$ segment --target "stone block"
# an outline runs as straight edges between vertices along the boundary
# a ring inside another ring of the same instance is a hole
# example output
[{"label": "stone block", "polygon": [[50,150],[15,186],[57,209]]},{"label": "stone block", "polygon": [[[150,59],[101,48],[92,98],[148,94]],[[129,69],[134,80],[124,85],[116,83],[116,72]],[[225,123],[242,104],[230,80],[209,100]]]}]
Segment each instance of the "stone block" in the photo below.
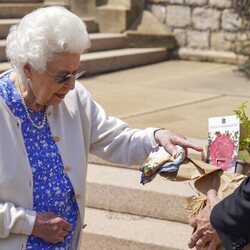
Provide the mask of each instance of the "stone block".
[{"label": "stone block", "polygon": [[238,35],[237,33],[237,38],[239,41],[243,41],[248,39],[248,35],[245,33],[239,33]]},{"label": "stone block", "polygon": [[176,40],[174,36],[170,34],[162,35],[143,34],[141,33],[131,31],[127,31],[126,34],[129,47],[144,48],[148,48],[153,47],[151,48],[162,47],[160,48],[164,47],[168,49],[175,49],[177,46]]},{"label": "stone block", "polygon": [[223,51],[232,51],[235,47],[236,34],[232,33],[224,32],[217,32],[211,34],[211,49]]},{"label": "stone block", "polygon": [[136,32],[143,33],[152,35],[160,34],[158,35],[162,35],[169,34],[170,30],[168,30],[167,26],[157,20],[157,19],[150,11],[144,10],[137,18],[129,28],[129,30],[138,31]]},{"label": "stone block", "polygon": [[[38,0],[35,2],[42,2],[46,5],[51,5],[64,4],[69,5],[69,4],[71,0],[46,0],[40,1],[42,0]],[[29,1],[26,0],[21,0],[26,3],[27,2]],[[14,1],[20,2],[21,2],[20,0],[16,0]],[[11,1],[9,0],[5,0],[8,1],[10,2]],[[12,3],[13,1],[14,0],[11,0]],[[29,0],[30,2],[32,1],[30,0]],[[34,0],[33,1],[34,3]]]},{"label": "stone block", "polygon": [[97,8],[97,13],[96,18],[97,22],[99,25],[100,32],[105,32],[118,33],[123,32],[128,29],[128,28],[133,20],[132,18],[132,14],[130,10],[122,6],[112,6],[106,5]]},{"label": "stone block", "polygon": [[167,9],[167,17],[166,21],[167,25],[171,27],[175,27],[180,28],[188,26],[191,24],[191,11],[190,7],[186,6],[182,6],[174,5],[172,6],[168,6]]},{"label": "stone block", "polygon": [[241,18],[238,13],[235,13],[235,11],[231,9],[227,9],[223,11],[222,18],[222,29],[230,31],[236,31],[242,28],[243,23]]},{"label": "stone block", "polygon": [[249,58],[244,56],[238,55],[233,52],[218,51],[212,50],[197,49],[185,48],[179,48],[178,52],[176,57],[180,59],[186,60],[197,61],[214,62],[219,63],[238,64],[238,65],[244,63]]},{"label": "stone block", "polygon": [[88,50],[88,52],[92,52],[103,51],[118,49],[122,49],[127,47],[127,42],[126,35],[124,34],[116,33],[118,34],[112,33],[93,33],[95,34],[90,34],[91,46]]},{"label": "stone block", "polygon": [[18,23],[19,19],[0,19],[0,39],[5,39],[7,36],[9,32],[9,30],[12,25],[16,25]]},{"label": "stone block", "polygon": [[106,5],[108,2],[108,0],[96,0],[96,6],[98,7],[99,6]]},{"label": "stone block", "polygon": [[167,60],[170,55],[169,51],[165,48],[127,48],[123,49],[117,49],[109,51],[103,51],[96,53],[88,53],[81,55],[80,61],[80,65],[86,69],[87,75],[99,74],[101,73],[114,71],[143,65],[150,64]]},{"label": "stone block", "polygon": [[232,5],[232,0],[209,0],[209,5],[214,7],[223,8],[230,8]]},{"label": "stone block", "polygon": [[240,54],[247,55],[249,56],[250,54],[250,32],[248,31],[246,32],[242,32],[237,34],[236,44],[235,47],[235,51]]},{"label": "stone block", "polygon": [[43,4],[39,3],[26,3],[25,5],[23,4],[14,3],[12,4],[7,3],[5,4],[0,4],[0,19],[4,19],[21,18],[25,15],[38,8],[43,6]]},{"label": "stone block", "polygon": [[[84,234],[82,238],[80,250],[86,250],[158,250],[181,249],[187,249],[187,243],[192,233],[192,229],[189,225],[172,221],[165,220],[161,220],[128,214],[114,212],[101,209],[86,208],[86,219],[85,221],[88,226],[84,230]],[[120,193],[114,192],[111,188],[109,192],[113,193],[114,197],[111,203],[116,202],[117,204],[118,198],[123,198],[124,191],[120,189]],[[153,203],[151,199],[145,196],[145,200],[150,204]],[[125,206],[132,204],[136,204],[132,201],[128,200]],[[156,204],[162,204],[162,200],[158,200]],[[162,208],[162,210],[169,210],[166,206]],[[172,205],[171,200],[167,202]],[[105,199],[105,195],[101,198]],[[138,198],[136,203],[138,205]]]},{"label": "stone block", "polygon": [[170,0],[147,0],[147,3],[150,3],[148,4],[153,3],[157,3],[155,4],[162,3],[170,3]]},{"label": "stone block", "polygon": [[108,0],[108,2],[106,5],[102,6],[96,8],[96,16],[100,29],[101,32],[107,32],[118,33],[123,32],[128,29],[142,12],[144,8],[145,4],[145,0]]},{"label": "stone block", "polygon": [[237,33],[237,40],[241,41],[250,40],[250,31],[242,31],[244,32]]},{"label": "stone block", "polygon": [[6,61],[6,53],[5,52],[6,44],[5,40],[0,40],[0,62],[2,62]]},{"label": "stone block", "polygon": [[206,32],[202,31],[193,31],[191,30],[187,32],[187,46],[190,48],[195,48],[204,49],[209,48],[209,40],[210,34],[207,30]]},{"label": "stone block", "polygon": [[157,19],[159,21],[162,23],[165,23],[166,17],[166,8],[165,6],[152,4],[153,5],[150,5],[147,7]]},{"label": "stone block", "polygon": [[169,0],[169,3],[174,4],[183,4],[184,2],[184,0]]},{"label": "stone block", "polygon": [[186,0],[185,3],[190,5],[194,5],[201,6],[206,5],[208,2],[208,0]]},{"label": "stone block", "polygon": [[76,14],[81,17],[85,16],[95,16],[96,5],[96,1],[94,0],[71,0],[70,3],[70,7],[71,11],[75,13]]},{"label": "stone block", "polygon": [[234,42],[236,41],[237,35],[236,33],[226,32],[224,32],[224,34],[225,40],[229,41]]},{"label": "stone block", "polygon": [[[108,0],[108,3],[106,4],[112,5],[123,6],[130,9],[135,8],[140,8],[140,10],[143,10],[145,5],[145,0]],[[85,1],[87,0],[83,0]],[[93,0],[89,0],[91,1]]]},{"label": "stone block", "polygon": [[[184,199],[194,194],[194,192],[187,182],[178,183],[176,182],[166,181],[166,179],[156,177],[152,183],[148,186],[139,185],[139,180],[140,176],[139,171],[121,168],[116,168],[107,166],[103,166],[91,164],[91,169],[89,168],[87,184],[87,193],[86,200],[87,206],[94,207],[126,213],[157,218],[166,220],[170,219],[186,223],[188,222],[188,215],[183,206],[182,206]],[[123,195],[118,196],[121,191]],[[114,197],[118,197],[115,200]]]},{"label": "stone block", "polygon": [[203,30],[209,30],[207,29],[214,30],[219,30],[221,12],[217,10],[213,9],[210,9],[198,7],[193,10],[192,21],[193,28]]},{"label": "stone block", "polygon": [[183,47],[187,46],[186,45],[187,35],[187,33],[185,29],[175,29],[174,28],[173,33],[176,39],[178,46]]}]

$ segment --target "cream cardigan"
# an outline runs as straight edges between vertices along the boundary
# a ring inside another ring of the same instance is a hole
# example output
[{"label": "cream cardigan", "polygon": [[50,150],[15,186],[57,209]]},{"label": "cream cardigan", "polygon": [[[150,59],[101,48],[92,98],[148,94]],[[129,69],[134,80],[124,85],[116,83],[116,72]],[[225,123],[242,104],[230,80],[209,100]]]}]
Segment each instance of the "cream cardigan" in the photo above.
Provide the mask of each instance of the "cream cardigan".
[{"label": "cream cardigan", "polygon": [[[119,163],[128,164],[138,164],[142,162],[150,152],[152,148],[156,143],[153,137],[153,132],[156,128],[148,128],[143,130],[135,129],[131,129],[127,124],[120,120],[112,117],[107,116],[103,109],[92,99],[84,87],[77,81],[76,86],[74,90],[70,91],[61,104],[57,106],[49,106],[47,111],[49,124],[51,129],[52,135],[59,138],[57,144],[64,166],[71,170],[66,172],[72,183],[76,196],[80,214],[81,227],[84,223],[85,191],[88,156],[89,152],[99,156],[106,160]],[[18,118],[14,116],[4,101],[0,97],[0,249],[5,249],[16,250],[25,249],[28,235],[32,233],[33,228],[36,216],[36,212],[33,209],[33,183],[32,176],[21,130],[21,124]]]}]

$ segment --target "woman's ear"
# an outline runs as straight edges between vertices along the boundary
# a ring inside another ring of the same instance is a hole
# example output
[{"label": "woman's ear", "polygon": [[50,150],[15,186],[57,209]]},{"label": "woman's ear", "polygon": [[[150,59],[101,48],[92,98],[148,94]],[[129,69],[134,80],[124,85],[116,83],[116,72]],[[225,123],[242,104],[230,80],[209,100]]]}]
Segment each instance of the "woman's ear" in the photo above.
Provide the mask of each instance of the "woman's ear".
[{"label": "woman's ear", "polygon": [[26,76],[27,79],[31,79],[31,74],[32,76],[31,71],[31,67],[27,62],[23,67],[23,71],[25,76]]}]

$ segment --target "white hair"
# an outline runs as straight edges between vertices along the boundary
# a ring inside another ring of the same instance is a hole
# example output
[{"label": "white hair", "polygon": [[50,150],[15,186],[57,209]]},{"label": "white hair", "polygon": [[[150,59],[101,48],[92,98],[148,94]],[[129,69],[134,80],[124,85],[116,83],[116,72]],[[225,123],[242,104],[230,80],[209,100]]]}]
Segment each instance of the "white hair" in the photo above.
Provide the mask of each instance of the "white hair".
[{"label": "white hair", "polygon": [[90,39],[84,23],[80,18],[63,7],[55,6],[40,8],[28,14],[22,18],[20,23],[11,27],[10,31],[7,38],[7,44],[6,53],[14,69],[23,77],[23,66],[28,63],[33,68],[42,72],[45,71],[47,62],[53,59],[55,53],[66,52],[80,54],[90,47]]}]

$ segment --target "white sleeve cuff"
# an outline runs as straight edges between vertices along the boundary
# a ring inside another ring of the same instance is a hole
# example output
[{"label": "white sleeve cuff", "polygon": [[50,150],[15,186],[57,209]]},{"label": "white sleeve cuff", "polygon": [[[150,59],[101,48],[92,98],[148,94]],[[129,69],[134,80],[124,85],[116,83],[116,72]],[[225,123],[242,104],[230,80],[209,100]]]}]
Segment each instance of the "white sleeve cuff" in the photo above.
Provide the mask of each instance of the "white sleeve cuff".
[{"label": "white sleeve cuff", "polygon": [[36,212],[31,210],[26,210],[25,213],[25,219],[23,225],[22,232],[21,232],[22,234],[31,235],[33,230],[36,218]]}]

